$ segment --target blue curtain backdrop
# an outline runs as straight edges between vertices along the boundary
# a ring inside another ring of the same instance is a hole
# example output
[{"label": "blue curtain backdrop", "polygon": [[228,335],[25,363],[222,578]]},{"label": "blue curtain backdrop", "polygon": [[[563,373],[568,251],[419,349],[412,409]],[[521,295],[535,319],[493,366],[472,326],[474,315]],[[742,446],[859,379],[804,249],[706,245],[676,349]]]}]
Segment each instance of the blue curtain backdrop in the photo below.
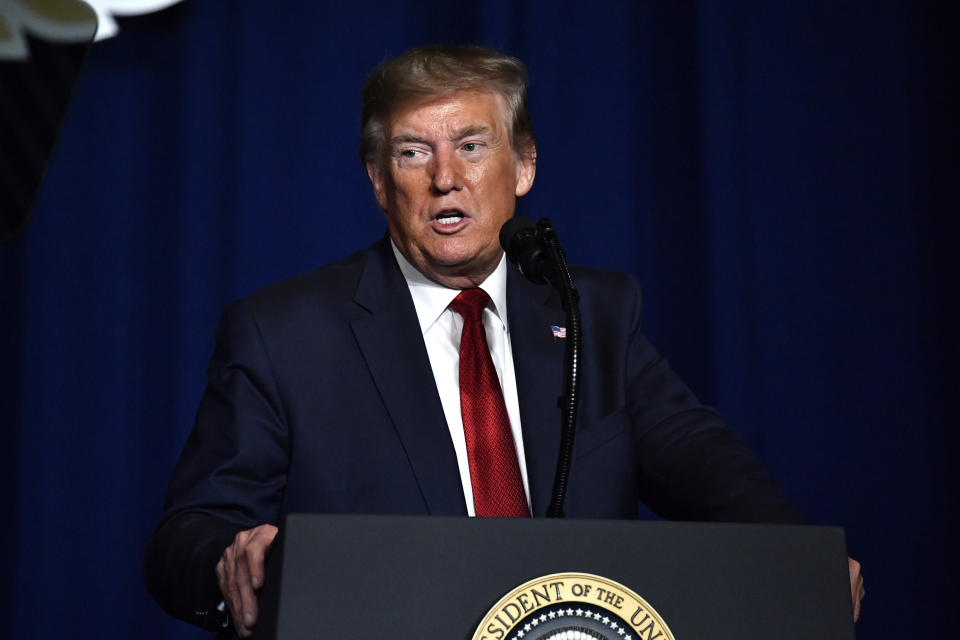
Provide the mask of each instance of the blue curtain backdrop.
[{"label": "blue curtain backdrop", "polygon": [[631,271],[646,285],[646,331],[705,402],[715,405],[775,473],[812,523],[845,525],[852,554],[864,562],[868,591],[860,637],[940,637],[957,628],[957,407],[957,194],[957,18],[935,4],[920,2],[594,2],[590,3],[383,1],[364,3],[187,1],[158,14],[120,20],[120,37],[94,45],[27,233],[0,251],[0,321],[3,535],[3,636],[13,638],[190,638],[204,635],[164,616],[142,587],[141,553],[202,390],[217,317],[227,301],[365,246],[385,230],[355,153],[361,83],[373,64],[412,45],[438,41],[482,43],[512,52],[530,64],[532,112],[541,143],[536,185],[520,206],[524,215],[553,217],[572,261]]}]

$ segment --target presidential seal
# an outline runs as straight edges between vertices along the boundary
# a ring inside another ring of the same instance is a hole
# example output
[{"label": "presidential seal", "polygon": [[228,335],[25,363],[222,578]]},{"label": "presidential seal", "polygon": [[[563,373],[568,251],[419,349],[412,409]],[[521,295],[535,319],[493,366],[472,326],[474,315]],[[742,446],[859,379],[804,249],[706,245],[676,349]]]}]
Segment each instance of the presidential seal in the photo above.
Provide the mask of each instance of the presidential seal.
[{"label": "presidential seal", "polygon": [[473,636],[473,640],[674,640],[673,634],[660,616],[643,598],[624,586],[601,576],[582,573],[558,573],[537,578],[517,587],[498,601],[484,617]]}]

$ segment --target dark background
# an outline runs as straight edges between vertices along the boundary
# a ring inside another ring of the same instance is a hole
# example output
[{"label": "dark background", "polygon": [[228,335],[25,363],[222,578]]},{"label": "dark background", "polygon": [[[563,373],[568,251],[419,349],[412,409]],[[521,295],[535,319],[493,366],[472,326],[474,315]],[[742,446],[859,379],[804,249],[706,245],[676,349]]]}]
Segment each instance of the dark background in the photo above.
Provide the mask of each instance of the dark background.
[{"label": "dark background", "polygon": [[2,624],[9,638],[171,638],[203,635],[165,617],[142,587],[141,553],[202,390],[217,317],[227,302],[273,281],[332,260],[376,239],[385,228],[355,154],[364,73],[384,57],[427,42],[476,42],[517,54],[530,66],[532,112],[541,143],[536,184],[518,210],[529,217],[552,216],[571,261],[628,270],[645,284],[647,333],[704,401],[717,407],[774,472],[812,523],[845,525],[851,553],[864,563],[868,587],[859,637],[943,637],[958,627],[956,453],[958,330],[957,188],[958,34],[956,9],[929,2],[509,2],[186,2],[158,14],[120,20],[120,36],[94,45],[27,232],[0,250],[0,397],[3,536]]}]

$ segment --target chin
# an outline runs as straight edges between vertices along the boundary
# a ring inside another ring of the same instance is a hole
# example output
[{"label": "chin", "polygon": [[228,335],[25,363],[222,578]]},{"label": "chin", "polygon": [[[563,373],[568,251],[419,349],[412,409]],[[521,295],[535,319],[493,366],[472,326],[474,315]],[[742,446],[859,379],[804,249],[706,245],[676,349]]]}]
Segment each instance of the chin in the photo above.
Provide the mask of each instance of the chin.
[{"label": "chin", "polygon": [[476,251],[464,246],[460,243],[448,243],[459,245],[457,246],[444,246],[438,247],[436,251],[431,252],[427,255],[429,262],[440,267],[447,268],[454,268],[462,266],[467,266],[472,262],[478,261],[478,256]]},{"label": "chin", "polygon": [[434,260],[429,263],[430,269],[440,275],[448,277],[464,275],[471,273],[471,261],[467,260],[451,260]]}]

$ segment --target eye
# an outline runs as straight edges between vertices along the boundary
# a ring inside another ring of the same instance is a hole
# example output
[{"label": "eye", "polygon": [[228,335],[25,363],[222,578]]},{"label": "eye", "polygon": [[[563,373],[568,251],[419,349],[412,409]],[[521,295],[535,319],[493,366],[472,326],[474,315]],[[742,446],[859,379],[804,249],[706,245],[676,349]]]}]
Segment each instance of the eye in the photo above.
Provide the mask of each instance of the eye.
[{"label": "eye", "polygon": [[462,149],[467,152],[472,152],[479,151],[482,147],[482,143],[476,142],[468,142],[463,145]]},{"label": "eye", "polygon": [[421,165],[425,161],[429,154],[427,150],[421,148],[416,146],[410,146],[399,148],[394,152],[397,160],[403,166],[413,167]]}]

